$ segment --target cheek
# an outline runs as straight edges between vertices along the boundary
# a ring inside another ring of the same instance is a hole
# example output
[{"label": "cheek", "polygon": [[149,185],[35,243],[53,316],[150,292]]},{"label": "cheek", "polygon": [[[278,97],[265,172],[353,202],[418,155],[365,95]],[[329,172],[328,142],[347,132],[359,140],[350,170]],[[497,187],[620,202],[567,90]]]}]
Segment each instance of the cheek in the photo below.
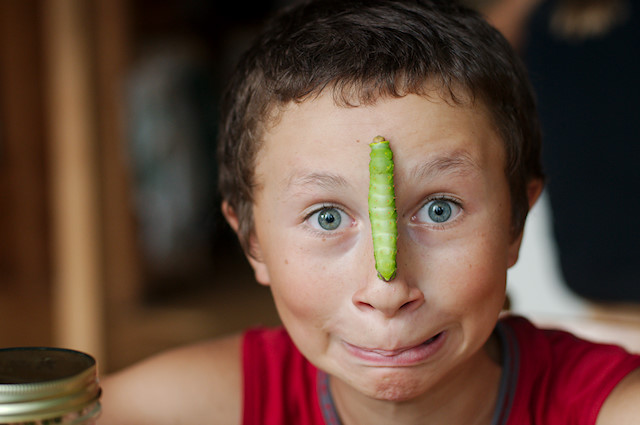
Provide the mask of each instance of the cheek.
[{"label": "cheek", "polygon": [[339,305],[341,276],[329,265],[322,261],[308,261],[315,256],[300,249],[293,255],[286,256],[280,259],[281,265],[273,269],[271,289],[276,306],[285,324],[289,320],[312,322],[316,326],[322,326],[322,322],[331,317],[337,305]]},{"label": "cheek", "polygon": [[500,310],[504,301],[506,282],[505,251],[501,243],[483,238],[478,238],[475,244],[468,244],[451,249],[447,257],[446,264],[442,265],[443,269],[449,271],[449,276],[445,281],[447,298],[454,309],[462,313],[467,313],[471,311],[486,311],[487,315]]},{"label": "cheek", "polygon": [[275,304],[282,322],[296,345],[305,356],[314,364],[318,357],[328,349],[330,341],[330,336],[336,328],[340,328],[339,324],[341,316],[340,307],[344,303],[345,296],[341,291],[341,280],[328,273],[329,268],[321,264],[310,264],[309,262],[297,261],[293,258],[286,258],[281,260],[284,266],[279,269],[270,286]]},{"label": "cheek", "polygon": [[466,275],[466,284],[458,288],[459,297],[469,310],[485,310],[489,313],[495,311],[499,312],[504,302],[504,298],[506,289],[506,274],[503,269],[500,270],[484,264],[469,265]]}]

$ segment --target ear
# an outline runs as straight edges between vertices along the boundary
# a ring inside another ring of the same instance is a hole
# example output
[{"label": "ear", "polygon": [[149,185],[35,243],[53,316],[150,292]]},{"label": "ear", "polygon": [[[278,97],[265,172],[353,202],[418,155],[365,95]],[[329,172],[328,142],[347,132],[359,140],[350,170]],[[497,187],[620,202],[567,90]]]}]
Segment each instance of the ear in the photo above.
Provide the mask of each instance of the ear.
[{"label": "ear", "polygon": [[[532,179],[527,186],[527,192],[529,211],[532,209],[542,192],[544,185],[542,179]],[[513,241],[509,248],[507,268],[509,268],[516,264],[519,254],[520,248],[522,241],[524,228]]]},{"label": "ear", "polygon": [[[254,271],[255,277],[258,283],[266,286],[270,286],[270,278],[266,265],[262,260],[262,255],[259,242],[253,230],[248,237],[247,244],[245,248],[245,255]],[[239,238],[243,237],[239,233],[240,225],[240,221],[235,210],[227,201],[222,201],[222,211],[223,215],[230,226]]]},{"label": "ear", "polygon": [[543,179],[537,178],[529,182],[527,189],[527,193],[529,204],[529,210],[531,210],[537,201],[541,194],[543,190],[544,186]]}]

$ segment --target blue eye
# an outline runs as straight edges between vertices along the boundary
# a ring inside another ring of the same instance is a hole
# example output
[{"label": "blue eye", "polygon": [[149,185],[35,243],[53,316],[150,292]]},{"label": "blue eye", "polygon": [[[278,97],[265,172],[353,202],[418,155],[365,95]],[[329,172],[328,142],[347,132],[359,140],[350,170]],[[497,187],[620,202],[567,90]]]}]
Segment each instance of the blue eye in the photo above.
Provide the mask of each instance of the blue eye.
[{"label": "blue eye", "polygon": [[428,214],[430,219],[437,223],[440,223],[448,221],[452,213],[452,209],[448,202],[444,201],[432,201],[428,207]]},{"label": "blue eye", "polygon": [[330,208],[321,210],[318,216],[318,223],[320,227],[326,230],[334,230],[339,227],[341,221],[341,217],[340,213],[337,209],[333,208]]},{"label": "blue eye", "polygon": [[322,229],[329,231],[335,230],[340,227],[342,220],[342,214],[340,210],[336,208],[330,207],[326,207],[321,209],[315,213],[311,217],[311,223],[315,228],[316,224]]},{"label": "blue eye", "polygon": [[445,223],[456,217],[460,211],[460,207],[455,202],[444,199],[436,199],[429,202],[421,208],[414,218],[419,222],[440,224]]}]

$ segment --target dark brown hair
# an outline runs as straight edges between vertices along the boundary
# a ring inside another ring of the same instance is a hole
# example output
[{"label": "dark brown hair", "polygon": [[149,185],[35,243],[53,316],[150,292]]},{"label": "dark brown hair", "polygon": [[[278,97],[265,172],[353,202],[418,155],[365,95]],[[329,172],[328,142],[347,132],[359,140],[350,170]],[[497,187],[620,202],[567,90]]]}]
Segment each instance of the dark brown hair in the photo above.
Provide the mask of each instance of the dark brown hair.
[{"label": "dark brown hair", "polygon": [[398,97],[410,94],[427,95],[430,88],[436,87],[443,98],[458,103],[470,102],[485,107],[505,144],[506,156],[505,172],[509,182],[512,201],[512,229],[515,235],[521,231],[528,211],[527,184],[532,178],[542,178],[540,159],[540,133],[534,98],[524,67],[505,39],[476,13],[450,0],[312,0],[293,6],[271,19],[252,47],[242,57],[233,75],[223,100],[219,153],[221,194],[238,215],[240,240],[246,251],[253,224],[252,215],[255,161],[261,145],[264,126],[272,122],[280,107],[327,91],[331,92],[337,104],[347,107],[373,103],[380,97]]}]

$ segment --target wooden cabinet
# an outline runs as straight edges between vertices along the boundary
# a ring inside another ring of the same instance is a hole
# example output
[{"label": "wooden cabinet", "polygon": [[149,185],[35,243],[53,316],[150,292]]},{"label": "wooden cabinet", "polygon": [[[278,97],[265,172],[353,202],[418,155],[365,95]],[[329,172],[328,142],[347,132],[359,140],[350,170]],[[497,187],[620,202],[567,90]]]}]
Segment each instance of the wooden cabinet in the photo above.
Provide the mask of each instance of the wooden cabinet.
[{"label": "wooden cabinet", "polygon": [[0,345],[57,345],[89,351],[105,363],[105,306],[110,302],[132,302],[140,285],[134,232],[121,123],[122,79],[127,62],[127,3],[119,0],[98,0],[89,2],[81,0],[9,0],[0,2],[0,253]]},{"label": "wooden cabinet", "polygon": [[[165,37],[165,24],[179,14],[174,11],[186,3],[179,1],[113,0],[0,0],[0,347],[24,345],[55,345],[87,351],[97,358],[103,373],[115,370],[165,348],[237,330],[256,323],[275,324],[278,320],[267,289],[254,283],[252,273],[230,233],[218,234],[210,263],[195,276],[178,276],[172,290],[183,290],[154,303],[143,296],[149,281],[149,270],[141,253],[137,217],[133,204],[132,164],[125,132],[125,90],[135,59],[135,50],[146,36]],[[195,43],[218,45],[213,49],[235,52],[239,49],[218,46],[222,39],[216,32]],[[220,27],[187,8],[209,32]],[[215,17],[215,3],[203,0],[200,6]],[[173,23],[173,30],[186,28],[181,22]],[[247,39],[236,31],[231,39]],[[206,283],[194,285],[190,277]],[[218,15],[218,23],[228,20]]]},{"label": "wooden cabinet", "polygon": [[0,345],[50,344],[52,340],[50,295],[51,291],[50,270],[50,232],[47,194],[48,168],[47,170],[42,61],[40,29],[38,22],[38,2],[32,0],[0,2]]}]

